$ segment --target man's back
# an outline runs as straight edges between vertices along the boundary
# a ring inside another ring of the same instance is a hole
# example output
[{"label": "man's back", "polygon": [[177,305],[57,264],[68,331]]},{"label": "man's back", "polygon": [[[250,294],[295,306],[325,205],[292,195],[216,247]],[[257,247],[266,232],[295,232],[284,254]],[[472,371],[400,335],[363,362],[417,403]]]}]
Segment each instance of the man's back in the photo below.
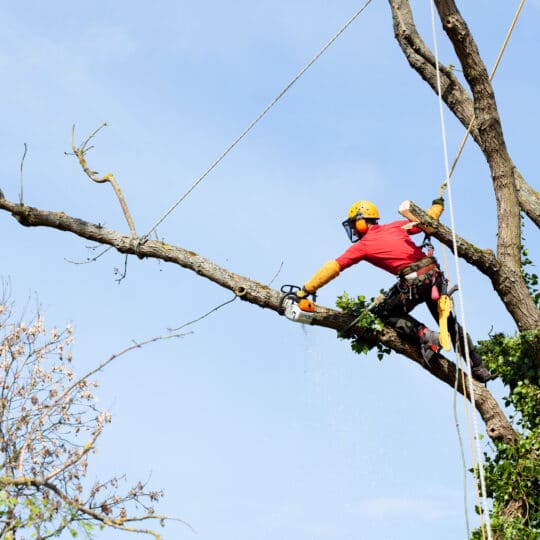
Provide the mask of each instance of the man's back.
[{"label": "man's back", "polygon": [[401,220],[381,225],[372,225],[359,241],[350,246],[341,256],[336,259],[342,270],[364,260],[395,275],[403,268],[425,257],[425,253],[411,240],[410,235],[421,232],[419,228],[404,229],[403,225],[411,224],[406,220]]}]

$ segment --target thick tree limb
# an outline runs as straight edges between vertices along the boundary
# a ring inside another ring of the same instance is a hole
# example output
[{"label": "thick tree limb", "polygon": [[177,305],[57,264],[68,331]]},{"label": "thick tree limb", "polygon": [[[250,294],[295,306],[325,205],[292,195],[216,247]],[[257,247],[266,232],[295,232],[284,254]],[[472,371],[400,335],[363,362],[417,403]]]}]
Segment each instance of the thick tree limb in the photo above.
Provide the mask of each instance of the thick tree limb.
[{"label": "thick tree limb", "polygon": [[[431,88],[434,92],[438,94],[436,75],[436,59],[417,31],[410,5],[409,0],[389,0],[392,16],[395,37],[410,65]],[[472,123],[471,136],[485,154],[484,142],[479,133],[475,120],[475,106],[469,94],[454,74],[451,68],[440,65],[441,92],[443,100],[450,110],[462,124],[467,129]],[[540,228],[540,194],[529,185],[508,158],[507,171],[513,170],[515,183],[520,207],[535,224]],[[442,14],[443,24],[445,17],[460,17],[454,3],[438,2]],[[473,67],[478,64],[484,65],[474,44],[475,56],[471,62]],[[452,41],[460,44],[461,37],[457,35]],[[489,77],[484,67],[484,75],[490,87]],[[469,53],[469,48],[465,48],[465,54]],[[473,89],[474,95],[476,85]]]},{"label": "thick tree limb", "polygon": [[508,153],[491,81],[476,44],[465,21],[461,16],[453,0],[434,0],[444,29],[454,48],[463,69],[464,75],[474,96],[474,109],[480,147],[485,156],[490,168],[497,204],[498,231],[497,240],[497,256],[503,265],[517,271],[521,270],[520,225],[519,204],[514,177],[514,166]]},{"label": "thick tree limb", "polygon": [[[122,234],[99,225],[69,216],[62,212],[47,211],[22,205],[0,198],[0,209],[10,212],[24,226],[43,226],[69,232],[89,240],[113,247],[121,253],[136,255],[140,258],[153,258],[173,263],[192,271],[225,288],[234,292],[243,300],[279,313],[281,293],[253,280],[232,272],[197,254],[182,248],[153,240],[145,240]],[[497,440],[512,441],[515,435],[512,428],[490,392],[481,385],[473,381],[476,397],[475,405],[486,425],[487,432],[490,437]],[[386,328],[378,338],[384,345],[422,365],[422,358],[419,350],[399,337],[393,329]],[[316,309],[313,325],[339,330],[348,326],[353,320],[353,315],[322,307]],[[433,375],[453,388],[457,371],[455,365],[442,356],[431,371]],[[353,327],[352,334],[365,338],[358,327]],[[461,383],[457,386],[459,392],[466,393]]]},{"label": "thick tree limb", "polygon": [[540,228],[540,193],[532,188],[524,179],[519,171],[515,167],[514,174],[518,196],[520,202],[520,206],[530,219]]},{"label": "thick tree limb", "polygon": [[[436,58],[417,31],[410,5],[408,0],[389,0],[392,13],[394,35],[410,65],[432,89],[436,93],[438,93],[436,68]],[[441,92],[444,100],[449,108],[464,125],[468,126],[474,114],[473,102],[470,95],[454,74],[451,67],[439,65],[441,84]],[[474,125],[470,135],[477,141],[478,133]]]}]

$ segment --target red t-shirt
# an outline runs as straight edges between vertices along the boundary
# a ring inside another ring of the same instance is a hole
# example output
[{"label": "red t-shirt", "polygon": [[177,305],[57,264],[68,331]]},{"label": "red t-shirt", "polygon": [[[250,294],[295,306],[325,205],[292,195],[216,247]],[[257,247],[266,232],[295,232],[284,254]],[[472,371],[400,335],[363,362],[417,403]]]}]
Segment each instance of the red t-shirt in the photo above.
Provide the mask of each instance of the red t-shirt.
[{"label": "red t-shirt", "polygon": [[372,225],[361,239],[350,247],[340,256],[336,259],[342,271],[352,265],[364,260],[395,275],[404,267],[421,259],[426,256],[418,246],[411,240],[410,235],[420,233],[421,229],[414,227],[404,230],[402,226],[411,223],[407,220],[400,220],[382,225]]}]

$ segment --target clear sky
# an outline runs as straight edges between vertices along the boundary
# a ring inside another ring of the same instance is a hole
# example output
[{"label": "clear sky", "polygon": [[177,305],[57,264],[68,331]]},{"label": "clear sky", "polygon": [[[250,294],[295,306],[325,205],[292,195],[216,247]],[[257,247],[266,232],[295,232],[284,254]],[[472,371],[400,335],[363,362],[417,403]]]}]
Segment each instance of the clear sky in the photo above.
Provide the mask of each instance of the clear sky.
[{"label": "clear sky", "polygon": [[[150,487],[166,490],[159,511],[188,521],[198,534],[177,523],[163,529],[166,539],[233,540],[453,540],[465,537],[463,466],[455,426],[452,390],[407,359],[393,355],[380,363],[374,355],[358,357],[328,329],[304,327],[238,300],[195,325],[184,339],[156,344],[123,357],[100,375],[99,404],[114,416],[102,439],[89,478],[125,473],[131,482],[150,478]],[[1,74],[0,186],[8,199],[17,200],[23,144],[29,145],[24,167],[24,198],[26,204],[64,212],[123,231],[128,230],[110,186],[91,183],[68,152],[73,123],[78,142],[106,121],[89,156],[90,166],[103,173],[113,172],[121,184],[139,233],[143,235],[281,90],[362,4],[354,1],[235,2],[182,0],[77,2],[9,0],[1,4],[0,66]],[[339,255],[349,244],[340,224],[353,201],[365,198],[376,202],[384,220],[396,220],[399,203],[407,198],[428,206],[445,176],[437,98],[408,66],[394,39],[388,3],[375,1],[178,209],[159,228],[160,238],[196,252],[237,273],[267,284],[280,271],[272,286],[304,282],[324,262]],[[207,280],[170,264],[130,258],[125,281],[116,284],[115,269],[123,269],[123,256],[110,252],[92,264],[73,264],[93,256],[87,241],[56,231],[23,228],[5,213],[0,216],[3,245],[0,274],[11,282],[13,299],[30,313],[37,298],[49,326],[72,323],[75,329],[75,368],[82,373],[132,342],[155,336],[198,317],[233,296]],[[494,82],[509,150],[525,179],[538,188],[538,69],[540,1],[528,1]],[[458,233],[485,248],[495,248],[495,210],[488,169],[475,145],[468,144],[452,182]],[[486,338],[491,330],[513,332],[514,327],[487,280],[461,264],[467,326],[475,339]],[[489,68],[494,62],[518,2],[460,2]],[[343,291],[371,296],[392,284],[392,276],[360,264],[320,291],[319,302],[330,307]],[[429,2],[412,2],[427,43],[432,44]],[[464,131],[447,113],[448,146],[452,158]],[[457,64],[437,25],[442,62]],[[475,527],[473,486],[467,481],[468,510]],[[528,228],[527,244],[538,248],[538,232]],[[459,406],[465,448],[469,456],[465,418]],[[98,535],[105,540],[123,537],[115,531]],[[495,381],[489,387],[500,397],[504,389]]]}]

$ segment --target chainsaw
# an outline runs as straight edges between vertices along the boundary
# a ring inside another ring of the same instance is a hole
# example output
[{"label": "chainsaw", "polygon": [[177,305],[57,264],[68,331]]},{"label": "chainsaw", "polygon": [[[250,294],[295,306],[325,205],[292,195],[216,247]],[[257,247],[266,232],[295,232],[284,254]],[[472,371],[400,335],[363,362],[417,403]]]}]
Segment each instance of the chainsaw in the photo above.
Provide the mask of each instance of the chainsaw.
[{"label": "chainsaw", "polygon": [[279,311],[280,313],[285,315],[289,320],[304,324],[311,324],[314,316],[316,294],[312,293],[308,296],[312,296],[313,300],[309,300],[308,298],[298,298],[296,293],[301,290],[301,287],[287,284],[281,287],[281,291],[283,294],[280,300]]}]

